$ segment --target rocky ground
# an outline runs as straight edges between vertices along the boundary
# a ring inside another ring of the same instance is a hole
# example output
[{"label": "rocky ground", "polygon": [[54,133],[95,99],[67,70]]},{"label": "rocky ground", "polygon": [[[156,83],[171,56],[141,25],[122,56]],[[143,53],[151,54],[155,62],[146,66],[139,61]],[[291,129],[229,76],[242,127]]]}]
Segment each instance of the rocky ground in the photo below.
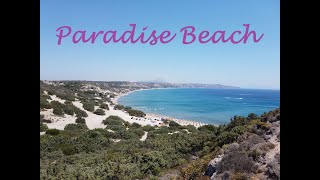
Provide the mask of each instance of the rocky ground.
[{"label": "rocky ground", "polygon": [[254,127],[252,132],[245,133],[234,143],[224,146],[220,154],[209,162],[208,167],[205,173],[206,176],[210,176],[212,180],[243,179],[275,180],[280,179],[280,110],[276,110],[265,115],[265,116],[262,120],[266,129],[259,127]]}]

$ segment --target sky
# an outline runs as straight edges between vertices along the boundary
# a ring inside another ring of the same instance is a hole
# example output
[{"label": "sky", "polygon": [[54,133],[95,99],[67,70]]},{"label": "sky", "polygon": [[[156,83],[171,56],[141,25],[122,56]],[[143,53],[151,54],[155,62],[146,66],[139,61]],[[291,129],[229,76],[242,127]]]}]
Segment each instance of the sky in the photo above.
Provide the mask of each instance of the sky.
[{"label": "sky", "polygon": [[[86,80],[109,81],[150,81],[159,80],[174,83],[196,83],[219,84],[237,86],[243,88],[268,89],[280,89],[280,5],[279,0],[214,0],[192,1],[185,0],[181,1],[163,0],[98,0],[94,1],[78,0],[40,0],[40,80]],[[115,30],[120,34],[127,30],[131,30],[129,24],[137,24],[136,32],[140,33],[144,27],[149,26],[145,33],[149,35],[153,29],[159,32],[166,30],[177,33],[177,37],[169,43],[153,45],[137,43],[133,44],[111,43],[105,45],[101,39],[97,38],[96,43],[72,43],[71,36],[62,40],[62,44],[58,46],[58,39],[56,29],[62,26],[70,26],[73,32],[80,30],[86,30],[88,34],[93,32]],[[204,30],[208,30],[211,36],[216,30],[225,30],[227,35],[236,30],[244,31],[243,24],[250,24],[250,29],[256,31],[258,35],[265,34],[259,43],[253,43],[252,38],[245,44],[219,43],[215,44],[211,43],[201,44],[197,41],[187,45],[182,43],[182,34],[179,30],[186,26],[194,26],[196,35]]]}]

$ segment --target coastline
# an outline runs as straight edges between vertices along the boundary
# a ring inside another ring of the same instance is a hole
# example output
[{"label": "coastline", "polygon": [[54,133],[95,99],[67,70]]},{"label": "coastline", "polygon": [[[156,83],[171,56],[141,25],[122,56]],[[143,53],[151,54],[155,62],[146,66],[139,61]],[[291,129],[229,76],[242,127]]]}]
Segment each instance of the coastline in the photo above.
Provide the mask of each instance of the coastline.
[{"label": "coastline", "polygon": [[[112,115],[117,116],[130,123],[137,123],[143,126],[149,125],[152,126],[169,126],[161,120],[166,119],[170,121],[174,121],[184,126],[191,125],[195,126],[197,128],[204,125],[208,124],[196,121],[180,119],[159,114],[147,113],[145,117],[140,117],[130,116],[126,111],[120,110],[115,110],[114,107],[117,103],[118,99],[121,97],[137,91],[149,90],[158,89],[171,89],[169,88],[152,88],[148,89],[139,89],[119,94],[110,100],[114,103],[105,102],[110,108],[109,110],[105,110],[105,115],[97,115],[92,112],[88,111],[83,108],[83,104],[78,100],[72,102],[75,106],[84,111],[89,115],[86,118],[86,124],[89,129],[101,128],[105,128],[106,126],[102,124],[103,120]],[[56,129],[63,130],[66,125],[71,123],[75,123],[76,117],[75,115],[66,115],[60,116],[53,114],[53,109],[48,109],[40,112],[40,114],[44,116],[45,119],[51,120],[51,123],[44,123],[51,129]],[[64,103],[65,100],[61,99],[54,95],[50,95],[51,99]],[[95,110],[99,108],[99,106],[95,106]]]},{"label": "coastline", "polygon": [[[166,119],[174,121],[180,124],[181,125],[187,126],[188,125],[192,125],[198,128],[199,127],[205,125],[209,125],[206,123],[200,122],[191,120],[181,119],[164,115],[159,114],[149,113],[143,112],[147,115],[146,116],[145,118],[148,120],[155,121],[159,121],[162,119]],[[119,94],[115,97],[111,99],[112,103],[116,105],[118,104],[118,101],[120,97],[126,96],[134,92],[148,90],[165,89],[176,89],[174,88],[152,88],[148,89],[139,89],[131,91],[125,93]],[[134,119],[139,120],[137,119],[142,119],[144,118],[139,118],[135,117]]]},{"label": "coastline", "polygon": [[118,99],[122,97],[130,94],[134,92],[149,90],[165,89],[176,89],[174,88],[152,88],[148,89],[138,89],[126,92],[127,93],[121,93],[116,96],[117,97],[111,98],[112,103],[117,104],[118,104]]}]

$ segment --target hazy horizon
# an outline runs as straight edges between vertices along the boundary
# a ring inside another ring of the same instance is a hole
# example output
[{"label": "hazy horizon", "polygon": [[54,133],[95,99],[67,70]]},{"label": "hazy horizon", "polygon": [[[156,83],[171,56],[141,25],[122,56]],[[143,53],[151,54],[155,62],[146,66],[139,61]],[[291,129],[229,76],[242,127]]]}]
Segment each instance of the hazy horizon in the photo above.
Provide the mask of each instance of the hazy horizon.
[{"label": "hazy horizon", "polygon": [[186,82],[182,83],[166,81],[160,82],[161,81],[143,80],[134,81],[122,80],[91,80],[77,79],[79,80],[71,79],[59,79],[61,80],[53,79],[52,80],[46,79],[39,79],[42,81],[77,81],[95,82],[130,82],[135,83],[133,82],[140,83],[162,83],[179,84],[196,84],[213,85],[218,85],[229,86],[237,88],[246,89],[253,89],[260,90],[258,89],[265,90],[280,90],[280,87],[279,89],[267,88],[260,88],[242,87],[236,86],[228,84],[214,83],[210,83],[192,82]]}]

